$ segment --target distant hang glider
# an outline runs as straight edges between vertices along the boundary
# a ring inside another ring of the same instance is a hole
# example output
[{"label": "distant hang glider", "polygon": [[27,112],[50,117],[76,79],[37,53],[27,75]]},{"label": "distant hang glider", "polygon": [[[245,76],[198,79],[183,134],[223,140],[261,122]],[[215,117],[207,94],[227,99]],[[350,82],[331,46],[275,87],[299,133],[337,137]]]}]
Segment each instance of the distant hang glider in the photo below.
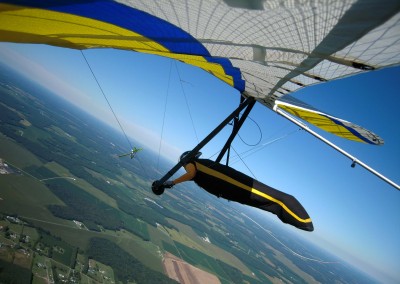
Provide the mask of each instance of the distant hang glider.
[{"label": "distant hang glider", "polygon": [[121,157],[130,156],[131,159],[133,159],[138,152],[144,149],[140,148],[138,148],[134,147],[129,153],[125,153],[125,154],[118,155],[118,157]]},{"label": "distant hang glider", "polygon": [[[46,0],[40,1],[14,0],[0,2],[0,41],[22,43],[37,43],[76,49],[109,48],[128,50],[172,58],[203,69],[238,90],[244,98],[253,99],[289,119],[296,116],[322,129],[344,138],[375,145],[383,145],[383,140],[374,133],[352,123],[326,114],[300,102],[288,101],[288,95],[304,87],[373,70],[399,65],[400,59],[399,45],[400,39],[400,0],[352,0],[295,2],[291,0],[249,1],[225,0],[164,0],[154,1],[131,0],[107,1],[103,0],[79,1],[62,1]],[[398,185],[384,177],[387,182],[400,190]],[[346,155],[356,163],[366,167],[350,155]]]}]

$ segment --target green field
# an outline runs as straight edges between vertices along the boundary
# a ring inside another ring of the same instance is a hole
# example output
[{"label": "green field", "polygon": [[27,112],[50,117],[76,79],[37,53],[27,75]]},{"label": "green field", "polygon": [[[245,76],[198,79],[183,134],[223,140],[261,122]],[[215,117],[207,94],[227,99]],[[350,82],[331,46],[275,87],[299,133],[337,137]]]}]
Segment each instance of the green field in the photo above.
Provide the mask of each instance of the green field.
[{"label": "green field", "polygon": [[43,183],[29,176],[23,175],[0,175],[1,198],[2,196],[1,205],[1,209],[3,213],[12,214],[17,214],[22,217],[28,217],[32,219],[36,219],[63,224],[69,224],[69,222],[55,217],[46,209],[46,205],[53,204],[64,205],[64,203],[51,193]]},{"label": "green field", "polygon": [[10,165],[14,165],[22,169],[29,166],[41,166],[42,162],[33,154],[17,143],[0,132],[0,157],[7,161]]},{"label": "green field", "polygon": [[[319,250],[278,229],[271,236],[243,217],[234,207],[206,193],[191,183],[180,185],[160,196],[155,196],[150,189],[152,181],[161,176],[171,167],[171,163],[161,158],[159,166],[153,163],[160,157],[148,150],[141,151],[136,159],[120,159],[117,155],[126,151],[126,138],[121,133],[58,97],[29,82],[10,79],[12,71],[0,72],[0,155],[2,171],[0,178],[0,283],[42,283],[177,283],[166,276],[163,265],[164,253],[168,252],[198,268],[216,275],[222,283],[276,283],[282,281],[289,283],[335,283],[366,283],[354,281],[355,277],[342,266],[338,269],[307,262],[289,253],[278,239],[282,239],[294,249],[309,257],[321,254]],[[275,229],[274,223],[268,223],[271,231]],[[265,222],[252,215],[259,223]]]},{"label": "green field", "polygon": [[[46,208],[48,204],[66,205],[53,194],[48,189],[43,183],[29,176],[19,175],[1,175],[0,180],[2,203],[1,211],[10,214],[16,214],[27,219],[32,224],[52,233],[56,236],[62,236],[65,241],[72,245],[85,249],[91,237],[99,235],[99,233],[78,229],[72,222],[54,217]],[[141,256],[142,261],[158,271],[162,271],[161,261],[156,252],[158,250],[151,243],[145,242],[133,235],[128,233],[110,232],[102,236],[115,241],[128,250],[133,255]],[[100,200],[113,207],[117,208],[115,201],[103,192],[98,190],[84,180],[78,179],[73,183]],[[60,176],[73,176],[70,172],[62,166],[55,162],[45,163],[45,167]],[[24,157],[20,156],[13,157],[17,164],[23,164],[19,161],[27,157],[34,162],[25,161],[26,165],[31,166],[40,166],[39,160],[34,155],[25,153]],[[62,263],[69,264],[70,260],[71,247],[62,254],[53,251],[53,257]],[[138,220],[134,220],[134,222],[130,222],[130,226],[136,224],[137,230],[150,237],[147,230],[147,224]],[[16,145],[11,149],[18,148],[15,143],[7,139],[7,146]],[[21,230],[21,226],[17,225],[11,224],[15,231]],[[37,239],[37,235],[32,238]],[[149,250],[149,246],[154,248]],[[45,243],[50,241],[46,239]],[[6,139],[3,135],[1,138]]]},{"label": "green field", "polygon": [[114,273],[112,268],[109,266],[101,263],[101,262],[93,260],[90,260],[89,262],[88,275],[96,281],[107,284],[110,283],[115,283]]}]

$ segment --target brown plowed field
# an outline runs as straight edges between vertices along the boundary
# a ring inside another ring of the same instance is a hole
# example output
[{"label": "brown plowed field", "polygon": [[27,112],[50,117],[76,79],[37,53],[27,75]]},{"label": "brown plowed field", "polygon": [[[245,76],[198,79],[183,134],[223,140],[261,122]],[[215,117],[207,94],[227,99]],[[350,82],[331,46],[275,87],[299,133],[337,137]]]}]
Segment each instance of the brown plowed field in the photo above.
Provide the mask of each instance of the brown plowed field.
[{"label": "brown plowed field", "polygon": [[214,275],[210,273],[197,268],[189,264],[175,256],[167,252],[164,256],[164,260],[163,262],[164,268],[168,276],[182,284],[201,284],[205,283],[210,284],[219,284],[221,283],[218,278]]}]

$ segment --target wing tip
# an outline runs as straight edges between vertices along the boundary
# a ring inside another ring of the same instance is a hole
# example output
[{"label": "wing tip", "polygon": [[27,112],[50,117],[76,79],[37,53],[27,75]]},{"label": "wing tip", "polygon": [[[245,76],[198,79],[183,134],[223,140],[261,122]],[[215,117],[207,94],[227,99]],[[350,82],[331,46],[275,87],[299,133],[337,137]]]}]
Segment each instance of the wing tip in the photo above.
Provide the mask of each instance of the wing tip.
[{"label": "wing tip", "polygon": [[291,99],[290,101],[276,100],[273,109],[279,108],[312,124],[323,130],[343,138],[357,142],[361,142],[372,145],[384,145],[384,140],[376,134],[360,126],[340,118],[335,117],[314,108],[296,99]]}]

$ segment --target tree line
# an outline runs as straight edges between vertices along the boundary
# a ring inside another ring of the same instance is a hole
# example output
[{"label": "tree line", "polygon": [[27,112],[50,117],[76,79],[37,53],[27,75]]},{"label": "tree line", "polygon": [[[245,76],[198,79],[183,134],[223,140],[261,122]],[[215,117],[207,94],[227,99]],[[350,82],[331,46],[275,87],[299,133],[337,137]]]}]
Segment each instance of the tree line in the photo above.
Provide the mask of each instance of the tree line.
[{"label": "tree line", "polygon": [[154,283],[167,284],[178,283],[159,272],[150,269],[142,264],[141,262],[114,243],[108,240],[100,238],[91,238],[87,254],[88,258],[93,259],[111,267],[114,271],[115,279],[116,284],[119,280],[124,283]]}]

